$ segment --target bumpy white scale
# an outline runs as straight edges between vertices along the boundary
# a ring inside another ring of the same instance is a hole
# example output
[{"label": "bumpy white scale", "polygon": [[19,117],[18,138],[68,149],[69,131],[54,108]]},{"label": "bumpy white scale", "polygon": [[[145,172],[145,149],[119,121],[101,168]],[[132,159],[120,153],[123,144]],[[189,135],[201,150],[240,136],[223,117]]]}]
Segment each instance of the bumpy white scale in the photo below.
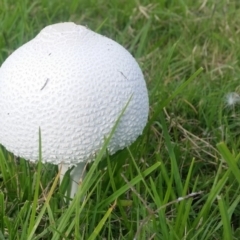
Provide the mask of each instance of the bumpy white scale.
[{"label": "bumpy white scale", "polygon": [[142,132],[147,121],[149,105],[146,84],[142,73],[137,63],[130,53],[115,41],[94,32],[82,26],[71,23],[60,23],[46,27],[33,39],[22,46],[10,55],[2,65],[0,69],[0,143],[16,155],[32,161],[38,161],[38,131],[40,126],[42,138],[42,161],[65,166],[63,173],[69,167],[78,165],[93,159],[95,155],[101,148],[105,139],[110,133],[120,114],[131,97],[130,102],[116,129],[107,149],[112,154],[134,142]]}]

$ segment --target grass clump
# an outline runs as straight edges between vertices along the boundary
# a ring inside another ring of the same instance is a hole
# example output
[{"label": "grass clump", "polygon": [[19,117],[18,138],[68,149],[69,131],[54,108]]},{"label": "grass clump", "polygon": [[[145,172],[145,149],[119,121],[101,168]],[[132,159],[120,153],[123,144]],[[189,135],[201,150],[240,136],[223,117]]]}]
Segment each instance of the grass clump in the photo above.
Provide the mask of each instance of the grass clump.
[{"label": "grass clump", "polygon": [[[2,147],[0,151],[0,239],[155,239],[240,239],[239,181],[239,122],[240,116],[239,101],[231,98],[239,96],[239,78],[240,74],[239,59],[240,54],[239,21],[240,6],[237,0],[203,1],[178,0],[128,1],[72,1],[68,3],[61,1],[2,0],[0,4],[0,62],[2,63],[12,51],[35,36],[45,26],[56,22],[71,21],[85,25],[94,30],[115,40],[127,48],[135,57],[143,70],[149,90],[150,106],[149,122],[142,136],[129,148],[104,158],[100,154],[92,165],[76,196],[68,207],[63,200],[64,185],[58,186],[58,172],[56,167],[50,164],[44,165],[40,162],[34,165],[22,159],[17,159]],[[84,201],[79,200],[85,195]]]}]

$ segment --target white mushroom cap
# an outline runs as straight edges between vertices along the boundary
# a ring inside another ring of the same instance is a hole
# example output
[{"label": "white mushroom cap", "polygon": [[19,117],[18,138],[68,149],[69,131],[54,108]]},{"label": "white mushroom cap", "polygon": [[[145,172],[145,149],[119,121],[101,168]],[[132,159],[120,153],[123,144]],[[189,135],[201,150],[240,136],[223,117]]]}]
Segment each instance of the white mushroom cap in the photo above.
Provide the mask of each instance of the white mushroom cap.
[{"label": "white mushroom cap", "polygon": [[60,23],[46,27],[32,40],[23,45],[9,56],[0,68],[0,143],[16,155],[32,161],[38,161],[39,126],[41,128],[42,144],[42,161],[57,164],[62,163],[72,165],[92,159],[104,143],[104,139],[108,136],[127,102],[132,98],[109,144],[108,148],[110,155],[131,144],[142,132],[147,121],[149,106],[147,90],[143,75],[137,63],[130,53],[117,43],[82,26],[71,23]]}]

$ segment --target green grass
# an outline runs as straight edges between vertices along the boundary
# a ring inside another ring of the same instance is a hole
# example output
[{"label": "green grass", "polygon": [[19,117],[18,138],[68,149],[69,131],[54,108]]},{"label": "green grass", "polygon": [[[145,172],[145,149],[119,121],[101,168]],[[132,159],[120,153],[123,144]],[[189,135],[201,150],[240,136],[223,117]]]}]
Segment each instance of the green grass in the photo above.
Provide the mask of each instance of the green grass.
[{"label": "green grass", "polygon": [[161,239],[173,240],[187,239],[240,239],[240,172],[239,168],[240,130],[240,108],[238,104],[229,105],[226,100],[226,94],[230,92],[240,93],[240,5],[237,0],[205,0],[151,0],[134,1],[130,0],[95,1],[19,0],[0,0],[0,64],[4,61],[11,52],[35,36],[44,26],[61,21],[74,21],[113,39],[127,48],[135,57],[143,70],[149,91],[150,105],[149,121],[142,136],[130,147],[110,156],[102,158],[106,144],[91,166],[76,196],[69,206],[63,200],[64,184],[58,185],[59,177],[57,167],[49,164],[32,164],[22,159],[17,159],[2,147],[0,149],[0,239],[16,240],[37,239]]}]

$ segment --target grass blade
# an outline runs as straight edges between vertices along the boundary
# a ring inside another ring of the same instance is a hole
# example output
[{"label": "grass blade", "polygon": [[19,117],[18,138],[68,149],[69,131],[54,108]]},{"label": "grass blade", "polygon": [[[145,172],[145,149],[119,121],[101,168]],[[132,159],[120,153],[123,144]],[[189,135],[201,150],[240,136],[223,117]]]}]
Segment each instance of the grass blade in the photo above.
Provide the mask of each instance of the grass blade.
[{"label": "grass blade", "polygon": [[93,240],[97,238],[104,225],[106,221],[109,217],[116,205],[116,200],[114,203],[108,210],[105,214],[104,216],[96,227],[93,233],[90,235],[89,240]]},{"label": "grass blade", "polygon": [[1,191],[0,193],[0,230],[3,234],[4,230],[4,222],[5,210],[4,195]]},{"label": "grass blade", "polygon": [[221,196],[218,196],[218,201],[219,209],[221,214],[221,218],[223,223],[223,232],[224,238],[222,239],[230,240],[234,239],[232,237],[232,233],[231,224],[228,213],[226,204]]},{"label": "grass blade", "polygon": [[225,144],[226,143],[222,143],[224,142],[217,144],[217,147],[224,160],[225,160],[235,177],[239,184],[240,184],[240,171],[238,166],[237,163],[239,159],[240,155],[237,156],[237,158],[234,157],[229,150]]},{"label": "grass blade", "polygon": [[36,211],[38,202],[39,192],[39,188],[41,179],[42,163],[42,148],[41,131],[39,127],[39,153],[38,166],[36,176],[37,176],[35,184],[35,189],[34,198],[31,209],[32,211],[30,219],[29,227],[28,232],[29,230],[28,234],[29,236],[33,235],[31,234],[35,224]]}]

